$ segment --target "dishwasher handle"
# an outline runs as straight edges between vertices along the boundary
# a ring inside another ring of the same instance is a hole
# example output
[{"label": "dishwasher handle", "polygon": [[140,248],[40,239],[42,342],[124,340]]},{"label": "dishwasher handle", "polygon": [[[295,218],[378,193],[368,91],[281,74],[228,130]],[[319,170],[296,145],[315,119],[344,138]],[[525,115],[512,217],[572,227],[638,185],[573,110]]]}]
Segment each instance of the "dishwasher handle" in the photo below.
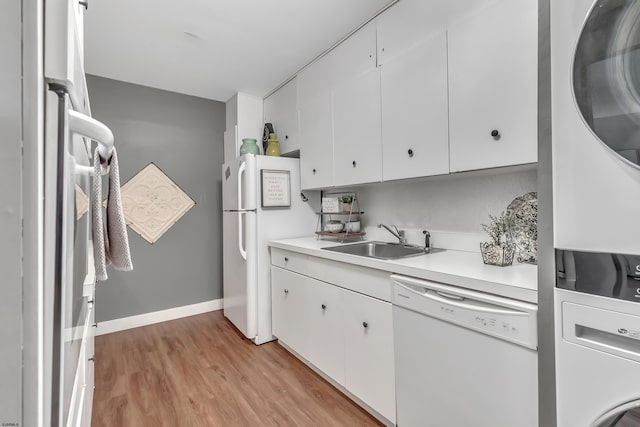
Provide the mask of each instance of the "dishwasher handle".
[{"label": "dishwasher handle", "polygon": [[448,293],[420,286],[401,283],[397,281],[395,283],[408,291],[428,299],[444,304],[463,309],[490,314],[495,314],[519,316],[529,316],[527,312],[500,307],[495,305]]}]

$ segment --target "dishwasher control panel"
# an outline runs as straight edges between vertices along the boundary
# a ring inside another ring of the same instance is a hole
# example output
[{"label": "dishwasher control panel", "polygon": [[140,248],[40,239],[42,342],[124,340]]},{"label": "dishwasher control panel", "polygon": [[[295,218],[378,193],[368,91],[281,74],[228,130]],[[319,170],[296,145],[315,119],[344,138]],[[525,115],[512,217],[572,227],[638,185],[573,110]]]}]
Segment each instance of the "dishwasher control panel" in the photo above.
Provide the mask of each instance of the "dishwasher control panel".
[{"label": "dishwasher control panel", "polygon": [[394,305],[412,310],[427,316],[436,318],[533,349],[537,349],[537,326],[536,322],[537,306],[531,304],[502,297],[411,278],[393,277],[393,290],[392,301]]}]

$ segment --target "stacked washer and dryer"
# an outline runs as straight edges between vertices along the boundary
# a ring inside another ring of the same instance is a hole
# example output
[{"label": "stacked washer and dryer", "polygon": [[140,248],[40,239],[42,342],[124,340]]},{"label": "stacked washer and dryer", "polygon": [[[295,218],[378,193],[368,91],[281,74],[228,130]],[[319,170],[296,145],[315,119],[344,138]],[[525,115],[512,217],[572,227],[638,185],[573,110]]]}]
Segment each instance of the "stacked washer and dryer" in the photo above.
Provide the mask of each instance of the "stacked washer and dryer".
[{"label": "stacked washer and dryer", "polygon": [[554,229],[557,275],[555,292],[557,411],[559,427],[619,427],[640,426],[640,0],[551,0],[551,38],[553,142]]}]

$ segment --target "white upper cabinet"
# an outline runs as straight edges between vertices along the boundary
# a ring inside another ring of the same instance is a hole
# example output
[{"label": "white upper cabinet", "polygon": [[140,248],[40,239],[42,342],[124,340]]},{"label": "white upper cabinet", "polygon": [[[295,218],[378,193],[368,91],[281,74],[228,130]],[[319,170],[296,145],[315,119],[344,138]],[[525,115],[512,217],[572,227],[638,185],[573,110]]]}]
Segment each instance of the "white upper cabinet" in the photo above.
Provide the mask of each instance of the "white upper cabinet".
[{"label": "white upper cabinet", "polygon": [[373,68],[370,72],[363,74],[358,78],[344,83],[335,89],[333,114],[334,120],[334,147],[335,185],[348,185],[381,181],[382,159],[381,147],[380,110],[380,81],[379,69]]},{"label": "white upper cabinet", "polygon": [[373,20],[330,53],[336,72],[333,87],[334,156],[335,172],[335,185],[348,185],[380,181],[382,166],[381,139],[380,123],[381,119],[380,102],[380,75],[376,63],[376,24]]},{"label": "white upper cabinet", "polygon": [[332,97],[330,76],[332,72],[331,58],[327,55],[297,75],[297,100],[299,120],[299,145],[300,153],[301,189],[316,189],[334,186],[333,143]]},{"label": "white upper cabinet", "polygon": [[299,107],[300,123],[300,153],[301,189],[316,189],[334,186],[333,143],[332,110],[332,98],[331,93],[328,89],[326,92],[320,93],[315,97]]},{"label": "white upper cabinet", "polygon": [[537,0],[499,0],[489,1],[478,10],[456,20],[450,25],[448,35],[449,57],[450,168],[452,172],[496,167],[537,162]]},{"label": "white upper cabinet", "polygon": [[387,24],[393,17],[382,16],[378,21],[378,46],[381,74],[383,181],[443,174],[449,173],[447,66],[447,40],[445,31],[439,31],[409,48],[402,49],[395,43],[394,34],[395,21]]},{"label": "white upper cabinet", "polygon": [[298,129],[297,92],[297,79],[295,78],[264,100],[264,122],[273,124],[279,142],[280,150],[283,155],[299,150]]}]

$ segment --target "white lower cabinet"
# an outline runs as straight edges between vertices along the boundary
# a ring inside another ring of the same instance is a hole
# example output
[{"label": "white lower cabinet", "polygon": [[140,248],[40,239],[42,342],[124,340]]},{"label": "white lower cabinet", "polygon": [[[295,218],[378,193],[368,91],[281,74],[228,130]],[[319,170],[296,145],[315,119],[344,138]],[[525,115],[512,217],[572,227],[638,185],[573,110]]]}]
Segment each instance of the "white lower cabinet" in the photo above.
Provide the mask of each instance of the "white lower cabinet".
[{"label": "white lower cabinet", "polygon": [[272,326],[273,334],[304,357],[308,359],[307,332],[309,325],[306,309],[307,290],[306,277],[273,266],[271,270],[272,282]]},{"label": "white lower cabinet", "polygon": [[394,352],[393,339],[392,308],[390,303],[345,290],[343,290],[342,301],[345,307],[344,318],[344,333],[346,337],[345,365],[346,379],[346,388],[388,419],[395,420],[396,405],[395,400]]},{"label": "white lower cabinet", "polygon": [[[393,346],[392,308],[390,303],[272,265],[271,269],[273,333],[281,342],[297,353],[338,384],[388,420],[395,423],[395,384]],[[336,263],[337,270],[340,264]]]},{"label": "white lower cabinet", "polygon": [[335,286],[310,278],[306,278],[308,285],[308,297],[307,302],[309,321],[308,335],[309,361],[339,384],[345,387],[345,348],[344,313],[342,297],[343,290]]}]

